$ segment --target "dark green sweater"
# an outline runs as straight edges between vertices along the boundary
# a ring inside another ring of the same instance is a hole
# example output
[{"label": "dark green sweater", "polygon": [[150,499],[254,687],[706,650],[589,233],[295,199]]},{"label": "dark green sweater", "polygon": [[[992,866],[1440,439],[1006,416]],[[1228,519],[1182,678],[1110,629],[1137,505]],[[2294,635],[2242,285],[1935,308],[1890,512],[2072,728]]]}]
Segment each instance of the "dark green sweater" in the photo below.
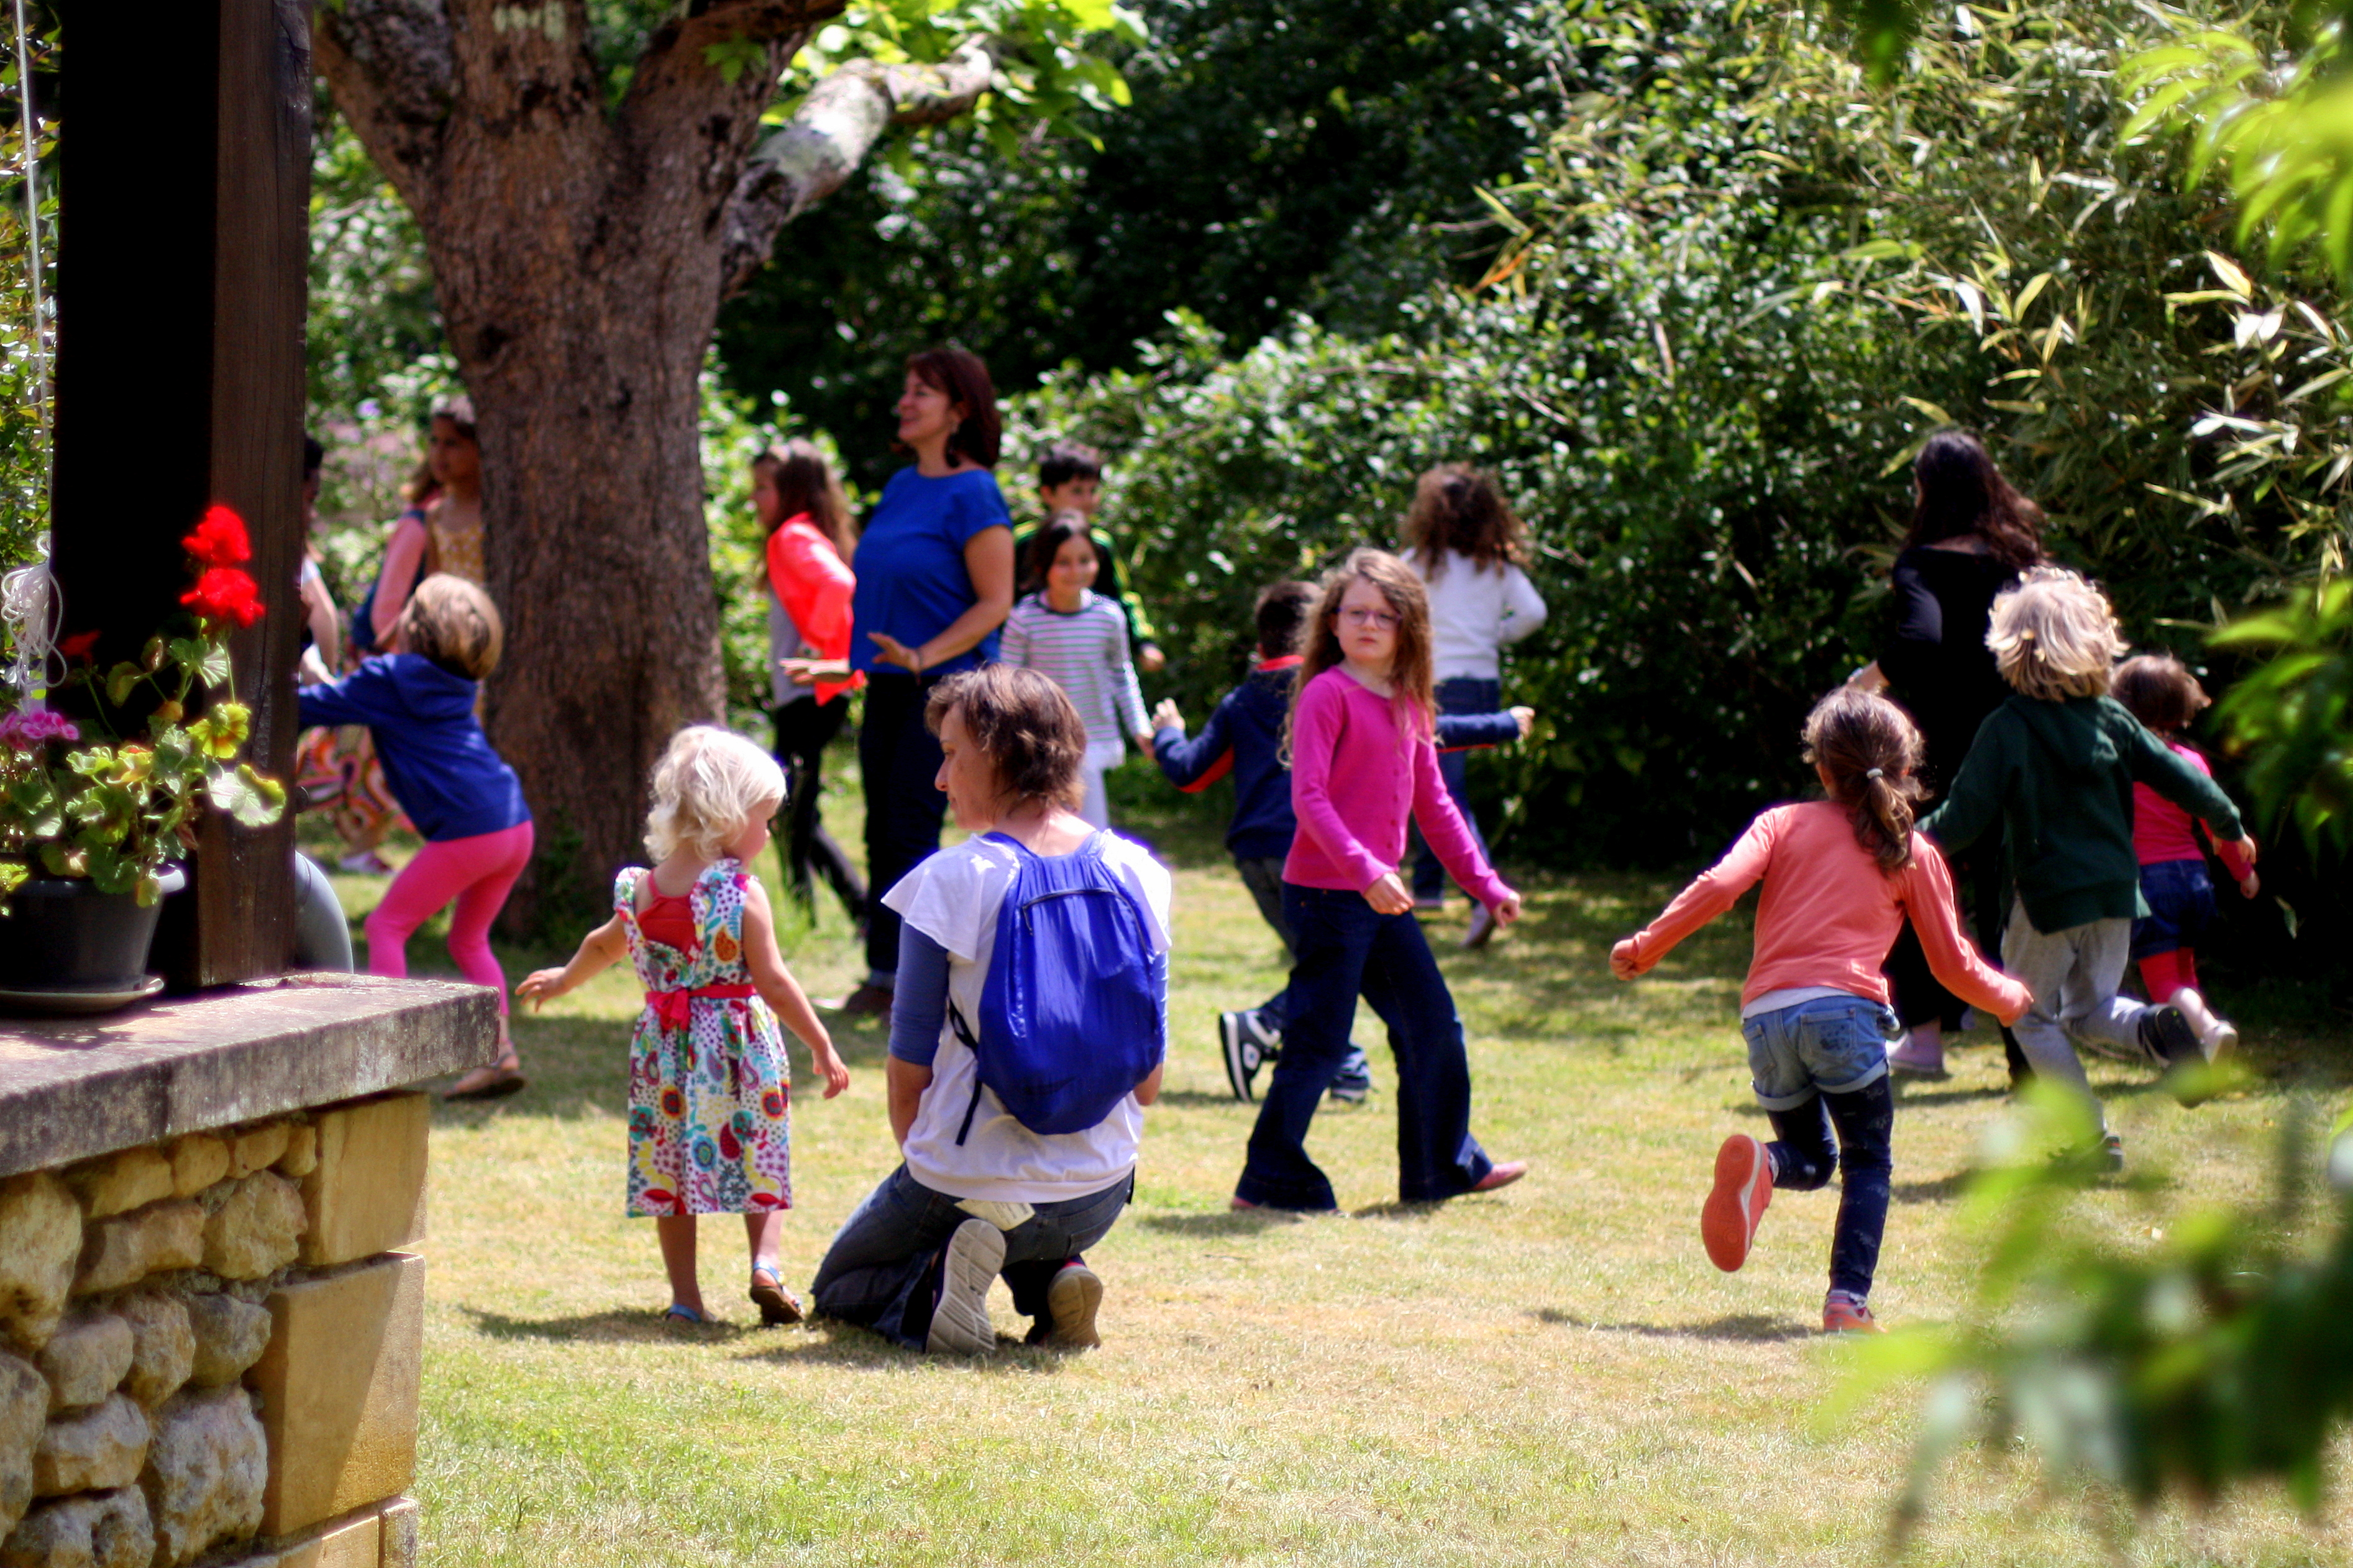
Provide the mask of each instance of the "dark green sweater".
[{"label": "dark green sweater", "polygon": [[1958,853],[1997,825],[2004,828],[2010,874],[2032,927],[2046,934],[2104,919],[2132,919],[2148,912],[2139,895],[2139,868],[2134,844],[2133,783],[2140,782],[2206,822],[2219,842],[2243,837],[2239,814],[2215,784],[2177,756],[2120,704],[2106,697],[2045,700],[2013,695],[1983,722],[1941,805],[1919,824],[1948,855]]}]

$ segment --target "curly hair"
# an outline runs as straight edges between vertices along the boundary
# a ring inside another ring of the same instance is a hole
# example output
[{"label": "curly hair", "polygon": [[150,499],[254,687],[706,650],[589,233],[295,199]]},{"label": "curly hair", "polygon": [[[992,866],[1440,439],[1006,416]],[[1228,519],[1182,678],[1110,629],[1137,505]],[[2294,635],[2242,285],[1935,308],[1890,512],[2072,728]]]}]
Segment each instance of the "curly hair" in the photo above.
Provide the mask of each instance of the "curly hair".
[{"label": "curly hair", "polygon": [[654,769],[651,784],[653,805],[648,816],[644,841],[649,853],[659,861],[686,847],[705,860],[716,859],[748,824],[762,803],[784,800],[787,787],[782,769],[767,751],[747,739],[714,725],[691,725],[675,734]]},{"label": "curly hair", "polygon": [[925,722],[934,736],[940,733],[950,712],[957,710],[973,742],[994,764],[1002,795],[1022,802],[1040,800],[1075,811],[1085,798],[1081,769],[1086,747],[1084,726],[1071,700],[1060,685],[1035,670],[994,663],[947,677],[934,687],[926,703]]},{"label": "curly hair", "polygon": [[1491,476],[1464,463],[1449,463],[1430,469],[1420,476],[1401,531],[1406,553],[1416,560],[1425,576],[1433,578],[1443,571],[1448,552],[1461,552],[1478,571],[1528,564],[1527,531]]},{"label": "curly hair", "polygon": [[2048,701],[2104,695],[2111,689],[2114,664],[2125,649],[2122,635],[2108,600],[2097,587],[2073,570],[2041,566],[2026,572],[2019,584],[1997,596],[1986,641],[2002,678],[2021,695]]},{"label": "curly hair", "polygon": [[1301,630],[1297,651],[1305,657],[1293,683],[1291,706],[1285,721],[1282,754],[1289,759],[1291,729],[1302,694],[1318,675],[1343,663],[1344,654],[1338,634],[1339,607],[1348,589],[1358,582],[1369,583],[1382,593],[1398,619],[1396,648],[1389,675],[1398,700],[1406,703],[1412,719],[1399,721],[1401,734],[1426,741],[1435,734],[1435,715],[1432,639],[1427,592],[1421,579],[1401,558],[1373,547],[1359,547],[1322,580],[1319,595]]}]

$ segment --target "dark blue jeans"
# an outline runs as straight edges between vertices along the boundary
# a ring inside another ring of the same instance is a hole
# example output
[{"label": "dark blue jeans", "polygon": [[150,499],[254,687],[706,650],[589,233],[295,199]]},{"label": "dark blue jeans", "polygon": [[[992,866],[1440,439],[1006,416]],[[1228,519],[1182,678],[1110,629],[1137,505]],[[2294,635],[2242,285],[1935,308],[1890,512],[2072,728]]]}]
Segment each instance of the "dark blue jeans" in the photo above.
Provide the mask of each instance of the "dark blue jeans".
[{"label": "dark blue jeans", "polygon": [[[902,1164],[881,1184],[848,1219],[830,1245],[811,1289],[818,1314],[868,1328],[909,1349],[924,1349],[941,1253],[958,1226],[974,1216],[953,1197],[921,1185]],[[1035,1319],[1047,1314],[1047,1289],[1062,1266],[1108,1234],[1133,1194],[1132,1173],[1091,1194],[1037,1206],[1031,1217],[1005,1234],[1007,1251],[1001,1273],[1021,1314]]]},{"label": "dark blue jeans", "polygon": [[1338,1205],[1330,1182],[1307,1154],[1303,1144],[1315,1111],[1345,1056],[1356,999],[1361,994],[1386,1024],[1398,1073],[1399,1193],[1405,1202],[1439,1201],[1466,1193],[1490,1172],[1493,1163],[1469,1131],[1471,1084],[1461,1027],[1449,991],[1413,914],[1381,916],[1356,891],[1314,889],[1284,883],[1283,910],[1295,952],[1282,1051],[1268,1086],[1235,1194],[1250,1203],[1290,1210],[1331,1210]]},{"label": "dark blue jeans", "polygon": [[931,688],[943,677],[875,672],[870,676],[863,699],[859,750],[866,805],[865,837],[868,857],[867,957],[871,981],[894,973],[899,952],[901,917],[882,902],[881,896],[939,847],[946,798],[935,783],[944,758],[940,743],[925,726],[924,711]]},{"label": "dark blue jeans", "polygon": [[1756,1092],[1778,1136],[1768,1148],[1776,1187],[1810,1192],[1825,1186],[1835,1168],[1842,1179],[1831,1258],[1831,1286],[1865,1298],[1872,1288],[1890,1200],[1894,1102],[1883,1052],[1898,1026],[1892,1010],[1860,997],[1820,998],[1755,1016],[1744,1021]]},{"label": "dark blue jeans", "polygon": [[[1500,681],[1457,676],[1437,683],[1435,694],[1440,714],[1493,713],[1500,710]],[[1441,751],[1439,754],[1440,769],[1449,792],[1483,858],[1488,848],[1467,798],[1467,751]],[[1417,850],[1412,880],[1415,898],[1425,900],[1443,898],[1448,875],[1435,853],[1420,842],[1417,827],[1414,835]]]}]

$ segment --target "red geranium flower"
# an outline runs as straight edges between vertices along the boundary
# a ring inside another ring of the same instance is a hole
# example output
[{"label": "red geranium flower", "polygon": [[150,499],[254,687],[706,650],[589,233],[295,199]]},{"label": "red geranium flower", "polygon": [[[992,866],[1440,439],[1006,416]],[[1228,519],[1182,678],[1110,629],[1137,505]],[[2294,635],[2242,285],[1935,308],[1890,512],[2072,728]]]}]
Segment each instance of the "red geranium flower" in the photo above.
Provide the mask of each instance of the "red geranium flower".
[{"label": "red geranium flower", "polygon": [[237,626],[249,626],[264,614],[264,604],[258,598],[256,584],[249,575],[232,567],[214,566],[206,570],[194,588],[182,595],[179,602],[195,609],[199,616],[215,621],[233,621]]},{"label": "red geranium flower", "polygon": [[207,509],[196,528],[181,542],[185,550],[199,563],[208,567],[226,567],[250,560],[252,552],[246,525],[235,511],[225,506],[216,504]]},{"label": "red geranium flower", "polygon": [[101,637],[100,631],[94,629],[67,637],[58,645],[59,653],[69,658],[86,658]]}]

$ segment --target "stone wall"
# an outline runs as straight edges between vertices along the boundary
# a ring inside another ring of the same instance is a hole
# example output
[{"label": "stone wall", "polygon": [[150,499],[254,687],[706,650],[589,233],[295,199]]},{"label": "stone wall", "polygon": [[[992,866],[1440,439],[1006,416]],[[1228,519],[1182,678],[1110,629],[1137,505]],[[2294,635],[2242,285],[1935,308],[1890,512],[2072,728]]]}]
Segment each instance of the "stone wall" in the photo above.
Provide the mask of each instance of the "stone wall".
[{"label": "stone wall", "polygon": [[428,1104],[424,1094],[396,1091],[181,1136],[0,1181],[0,1568],[406,1568],[417,1559],[417,1509],[404,1494],[415,1474],[425,1261],[407,1249],[422,1239]]}]

